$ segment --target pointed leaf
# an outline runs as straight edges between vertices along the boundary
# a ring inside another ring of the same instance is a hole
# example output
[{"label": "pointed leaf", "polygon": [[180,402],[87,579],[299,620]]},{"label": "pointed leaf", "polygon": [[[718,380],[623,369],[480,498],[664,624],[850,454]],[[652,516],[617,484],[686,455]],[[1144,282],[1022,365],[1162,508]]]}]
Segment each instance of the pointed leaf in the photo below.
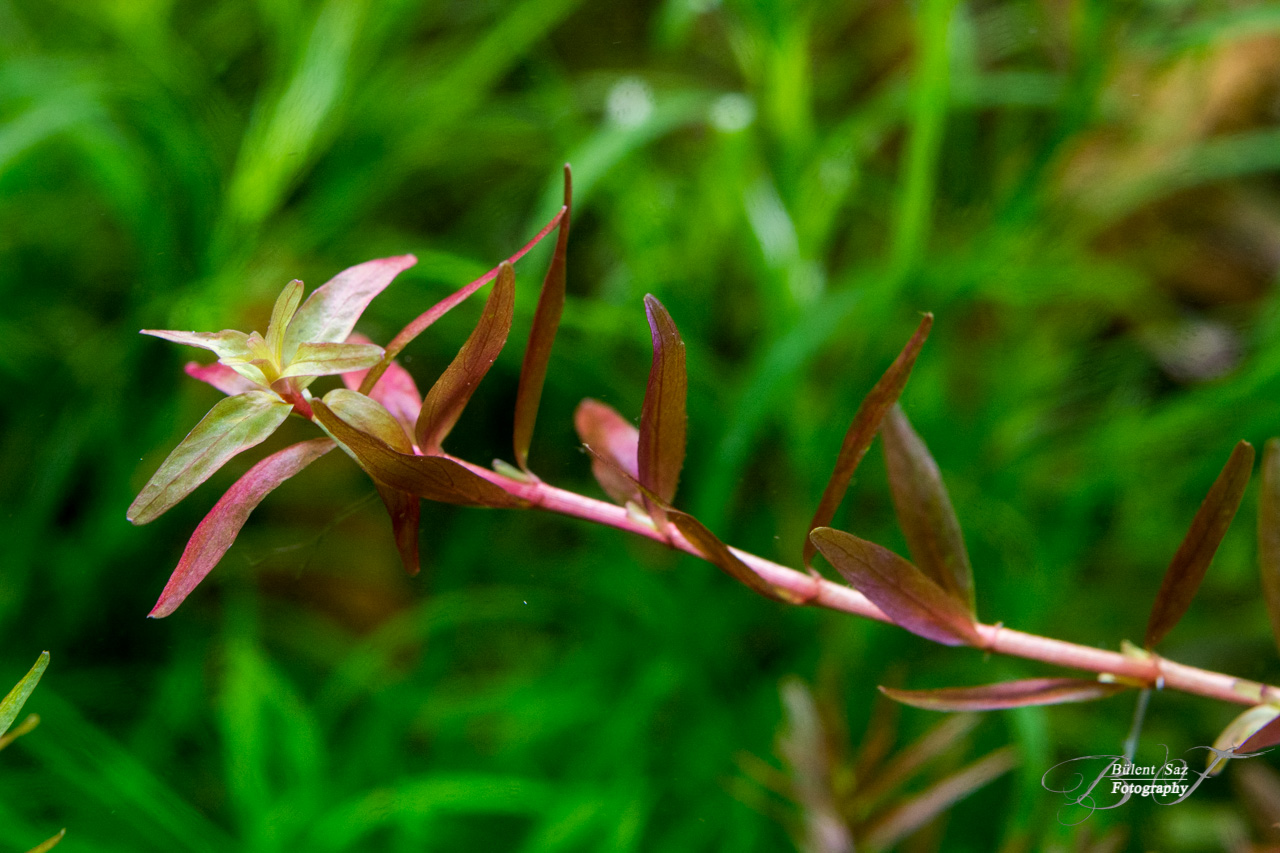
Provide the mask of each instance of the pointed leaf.
[{"label": "pointed leaf", "polygon": [[[397,361],[392,361],[385,372],[368,393],[369,397],[383,406],[402,426],[408,436],[413,437],[415,423],[423,402],[422,397],[411,375]],[[342,379],[347,388],[354,390],[359,389],[368,371],[358,370],[342,374]],[[354,333],[346,343],[371,343],[368,339]]]},{"label": "pointed leaf", "polygon": [[894,404],[881,425],[881,436],[886,459],[891,494],[897,517],[915,564],[954,598],[966,606],[971,614],[976,611],[972,572],[959,524],[936,463],[899,406]]},{"label": "pointed leaf", "polygon": [[[1272,726],[1280,715],[1280,707],[1265,704],[1251,707],[1240,714],[1229,723],[1214,741],[1212,749],[1233,752],[1241,755],[1263,749],[1280,741],[1280,725]],[[1212,752],[1207,752],[1206,760],[1209,776],[1218,776],[1226,766],[1229,760]]]},{"label": "pointed leaf", "polygon": [[480,381],[485,376],[505,345],[512,321],[514,308],[514,268],[504,261],[478,324],[457,355],[426,395],[416,426],[416,442],[423,451],[430,454],[440,451],[441,444],[456,423]]},{"label": "pointed leaf", "polygon": [[21,723],[10,729],[0,737],[0,751],[4,750],[16,740],[34,730],[40,724],[40,718],[38,714],[28,714]]},{"label": "pointed leaf", "polygon": [[[645,295],[645,305],[654,351],[641,415],[637,456],[639,483],[669,504],[674,499],[686,449],[687,416],[686,412],[687,382],[684,344],[672,319],[662,304],[653,295]],[[661,529],[664,517],[660,506],[649,506],[649,512]]]},{"label": "pointed leaf", "polygon": [[922,709],[940,711],[980,711],[1092,701],[1110,696],[1128,689],[1125,685],[1072,678],[1037,678],[998,683],[974,687],[946,688],[927,690],[906,690],[884,687],[879,688],[882,693],[898,702]]},{"label": "pointed leaf", "polygon": [[289,282],[281,292],[274,306],[265,337],[265,342],[269,350],[277,362],[281,362],[285,335],[289,323],[297,310],[302,298],[304,287],[301,281],[296,279]]},{"label": "pointed leaf", "polygon": [[350,335],[357,321],[374,297],[389,285],[399,273],[416,264],[417,260],[412,254],[369,261],[344,270],[324,285],[316,289],[294,315],[286,331],[282,349],[284,362],[292,361],[297,348],[304,343],[340,343]]},{"label": "pointed leaf", "polygon": [[1280,709],[1273,706],[1264,706],[1271,708],[1274,713],[1268,720],[1239,745],[1235,752],[1240,753],[1252,752],[1267,749],[1280,743]]},{"label": "pointed leaf", "polygon": [[597,453],[607,457],[626,473],[627,477],[620,477],[611,466],[592,456],[592,472],[606,493],[620,505],[630,500],[638,505],[643,501],[636,483],[639,477],[637,460],[639,430],[611,407],[598,401],[589,398],[583,400],[575,411],[574,423],[579,439]]},{"label": "pointed leaf", "polygon": [[26,675],[14,686],[0,703],[0,736],[8,731],[27,700],[40,680],[48,665],[50,660],[49,652],[43,651],[36,662]]},{"label": "pointed leaf", "polygon": [[[932,326],[933,314],[925,314],[915,332],[899,355],[861,403],[843,440],[835,468],[820,500],[810,525],[810,532],[830,523],[847,490],[854,473],[880,427],[882,419],[901,394],[920,351]],[[810,567],[815,551],[815,544],[807,537],[803,547],[803,563]]]},{"label": "pointed leaf", "polygon": [[299,346],[293,359],[281,373],[281,378],[296,377],[314,377],[340,374],[354,370],[366,369],[379,362],[383,354],[382,348],[375,345],[339,343],[304,343]]},{"label": "pointed leaf", "polygon": [[47,853],[55,847],[64,837],[66,833],[65,827],[60,832],[28,851],[28,853]]},{"label": "pointed leaf", "polygon": [[1259,567],[1263,595],[1275,641],[1280,649],[1280,439],[1273,438],[1266,442],[1261,469],[1261,480],[1257,526]]},{"label": "pointed leaf", "polygon": [[286,480],[300,472],[316,459],[333,449],[335,443],[327,438],[319,438],[293,445],[275,453],[258,462],[228,489],[193,532],[176,567],[149,616],[157,619],[170,615],[218,563],[233,543],[252,512],[266,496]]},{"label": "pointed leaf", "polygon": [[1160,642],[1184,615],[1196,593],[1208,567],[1239,506],[1252,469],[1254,449],[1248,442],[1242,441],[1237,444],[1222,471],[1210,490],[1193,520],[1190,528],[1169,566],[1153,606],[1144,640],[1146,647],[1151,648]]},{"label": "pointed leaf", "polygon": [[829,528],[819,528],[810,534],[815,546],[852,586],[862,593],[899,626],[936,642],[948,645],[980,645],[981,641],[971,617],[965,608],[911,563],[882,547],[847,533]]},{"label": "pointed leaf", "polygon": [[217,362],[205,366],[193,361],[187,363],[184,367],[185,372],[190,376],[206,383],[229,396],[234,396],[250,391],[257,390],[261,387],[229,367]]},{"label": "pointed leaf", "polygon": [[469,506],[502,507],[527,507],[527,502],[511,494],[452,459],[438,456],[419,456],[399,453],[384,442],[344,422],[321,399],[312,402],[313,411],[318,422],[376,481],[429,500]]},{"label": "pointed leaf", "polygon": [[391,520],[394,539],[403,567],[409,576],[416,576],[420,570],[419,531],[421,508],[421,502],[418,496],[380,483],[374,483]]},{"label": "pointed leaf", "polygon": [[237,454],[260,443],[273,433],[289,415],[293,407],[274,393],[256,390],[219,401],[165,460],[131,505],[126,516],[134,524],[144,524],[158,517],[181,500]]},{"label": "pointed leaf", "polygon": [[142,329],[140,333],[177,343],[202,348],[214,352],[220,359],[227,358],[249,359],[253,357],[249,350],[247,334],[236,330],[225,330],[218,332],[194,332],[170,330],[160,330]]},{"label": "pointed leaf", "polygon": [[538,411],[552,346],[559,324],[565,300],[567,240],[569,235],[572,186],[570,166],[566,164],[564,168],[564,205],[554,252],[538,301],[521,370],[515,409],[513,442],[516,465],[528,472],[527,458]]}]

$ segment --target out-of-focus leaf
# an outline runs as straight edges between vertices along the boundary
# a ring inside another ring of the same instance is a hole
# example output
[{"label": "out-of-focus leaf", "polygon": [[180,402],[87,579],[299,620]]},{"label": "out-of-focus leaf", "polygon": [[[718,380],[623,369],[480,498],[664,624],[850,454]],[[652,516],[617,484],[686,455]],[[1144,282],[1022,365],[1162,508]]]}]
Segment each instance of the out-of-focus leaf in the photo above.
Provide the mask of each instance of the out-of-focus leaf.
[{"label": "out-of-focus leaf", "polygon": [[1249,761],[1238,766],[1233,770],[1232,779],[1239,792],[1239,798],[1243,803],[1256,831],[1265,840],[1273,844],[1280,843],[1280,776],[1275,769],[1261,762]]},{"label": "out-of-focus leaf", "polygon": [[[930,331],[933,320],[933,314],[925,314],[915,332],[899,355],[861,403],[843,440],[836,465],[809,526],[811,532],[830,523],[847,490],[853,475],[879,429],[884,416],[901,395],[917,357]],[[810,567],[815,551],[815,544],[810,535],[803,545],[803,562]]]},{"label": "out-of-focus leaf", "polygon": [[[1280,707],[1265,704],[1251,707],[1234,718],[1215,739],[1213,746],[1214,750],[1228,751],[1243,754],[1266,748],[1280,741],[1280,725],[1272,726],[1280,715]],[[1209,751],[1206,760],[1209,776],[1217,776],[1225,767],[1229,760]]]},{"label": "out-of-focus leaf", "polygon": [[[637,456],[638,482],[668,505],[674,499],[686,449],[687,416],[686,412],[687,382],[684,344],[672,319],[663,305],[653,295],[645,295],[645,306],[654,351],[640,421]],[[663,518],[661,506],[648,506],[649,512],[661,529]]]},{"label": "out-of-focus leaf", "polygon": [[27,700],[40,680],[48,665],[50,660],[49,652],[45,651],[40,654],[36,662],[26,675],[12,688],[0,703],[0,736],[8,731]]},{"label": "out-of-focus leaf", "polygon": [[1266,442],[1262,461],[1257,526],[1259,570],[1263,595],[1275,641],[1280,649],[1280,439],[1272,438]]},{"label": "out-of-focus leaf", "polygon": [[1280,720],[1276,719],[1280,713],[1280,709],[1273,706],[1261,706],[1271,708],[1274,712],[1271,719],[1267,721],[1247,738],[1236,751],[1242,753],[1266,749],[1280,743]]},{"label": "out-of-focus leaf", "polygon": [[500,267],[496,282],[477,325],[454,359],[426,395],[416,425],[416,444],[426,453],[436,453],[464,410],[471,396],[498,356],[506,342],[513,318],[514,304],[514,268],[505,261]]},{"label": "out-of-focus leaf", "polygon": [[1040,678],[1011,681],[974,687],[944,688],[929,690],[905,690],[880,686],[881,692],[898,702],[927,710],[944,711],[978,711],[1093,701],[1113,695],[1128,689],[1125,685],[1072,678]]},{"label": "out-of-focus leaf", "polygon": [[233,396],[258,389],[260,386],[243,376],[232,368],[217,362],[205,365],[193,361],[187,363],[183,368],[189,376],[206,383],[229,396]]},{"label": "out-of-focus leaf", "polygon": [[299,345],[306,343],[340,343],[350,335],[357,321],[372,300],[393,281],[397,275],[417,262],[413,254],[373,260],[348,268],[314,291],[294,314],[285,334],[282,349],[284,363],[292,362]]},{"label": "out-of-focus leaf", "polygon": [[219,401],[165,460],[131,505],[126,516],[134,524],[144,524],[160,516],[207,479],[235,455],[262,442],[284,422],[294,407],[275,394],[264,390],[255,390]]},{"label": "out-of-focus leaf", "polygon": [[[383,360],[373,367],[362,382],[360,391],[367,394],[372,386],[377,382],[390,363],[408,344],[445,314],[483,286],[497,277],[501,269],[501,264],[482,276],[467,284],[433,306],[402,329],[387,346]],[[558,225],[565,212],[562,208],[532,240],[505,261],[513,265],[537,244]]]},{"label": "out-of-focus leaf", "polygon": [[516,465],[528,472],[527,459],[537,415],[551,350],[559,324],[565,300],[567,241],[569,235],[572,198],[572,181],[570,168],[567,163],[564,168],[564,203],[555,248],[542,288],[533,320],[522,366],[515,407],[513,441]]},{"label": "out-of-focus leaf", "polygon": [[978,714],[957,713],[946,717],[913,742],[899,751],[870,777],[864,777],[857,791],[858,808],[870,810],[887,795],[908,781],[932,762],[945,756],[959,746],[983,718]]},{"label": "out-of-focus leaf", "polygon": [[65,828],[58,833],[30,850],[28,853],[46,853],[53,848],[62,840],[66,833]]},{"label": "out-of-focus leaf", "polygon": [[295,279],[289,282],[282,291],[273,307],[273,310],[264,339],[267,348],[277,362],[281,361],[285,336],[289,323],[297,310],[302,298],[304,286],[300,280]]},{"label": "out-of-focus leaf", "polygon": [[[611,407],[598,401],[589,398],[583,400],[576,409],[574,417],[575,428],[581,442],[593,450],[592,469],[594,476],[607,494],[621,505],[631,501],[638,505],[643,501],[637,483],[639,477],[637,461],[639,430]],[[626,473],[625,477],[619,476],[610,465],[596,458],[596,454],[607,457]]]},{"label": "out-of-focus leaf", "polygon": [[384,442],[347,424],[319,399],[311,404],[318,423],[377,481],[428,500],[470,506],[499,507],[523,507],[527,502],[510,494],[494,483],[481,477],[452,459],[438,456],[421,456],[399,453]]},{"label": "out-of-focus leaf", "polygon": [[972,571],[958,521],[936,463],[899,406],[895,404],[886,416],[881,428],[881,436],[886,459],[891,494],[897,517],[914,562],[923,572],[974,613],[975,605]]},{"label": "out-of-focus leaf", "polygon": [[29,714],[23,721],[2,735],[0,735],[0,752],[8,747],[12,742],[33,730],[39,725],[41,718],[36,714]]},{"label": "out-of-focus leaf", "polygon": [[911,563],[883,547],[838,530],[822,527],[809,534],[815,546],[852,586],[863,594],[901,627],[944,645],[979,645],[981,641],[972,618],[964,607]]},{"label": "out-of-focus leaf", "polygon": [[1160,642],[1184,615],[1195,595],[1210,563],[1238,508],[1250,475],[1254,457],[1254,449],[1248,442],[1242,441],[1237,444],[1222,471],[1210,490],[1193,520],[1190,528],[1170,564],[1154,602],[1144,640],[1146,647],[1151,648]]},{"label": "out-of-focus leaf", "polygon": [[281,378],[300,377],[314,377],[340,374],[354,370],[366,369],[382,360],[383,348],[374,345],[339,343],[304,343],[299,346],[293,359],[281,373]]},{"label": "out-of-focus leaf", "polygon": [[802,849],[808,853],[854,853],[853,840],[839,807],[832,777],[832,742],[825,728],[816,702],[809,688],[797,678],[791,677],[782,683],[780,692],[786,714],[786,724],[780,743],[781,751],[791,769],[789,792],[801,809],[804,825],[804,842]]},{"label": "out-of-focus leaf", "polygon": [[915,831],[965,797],[1016,767],[1019,761],[1013,747],[1005,747],[990,754],[952,775],[947,777],[888,812],[869,826],[860,840],[860,849],[875,851],[887,849]]},{"label": "out-of-focus leaf", "polygon": [[[422,397],[411,374],[397,362],[393,361],[387,367],[386,371],[368,393],[369,397],[383,406],[403,427],[407,436],[413,437],[416,420],[422,405]],[[342,374],[342,379],[347,388],[355,390],[360,387],[368,371],[360,370]],[[348,338],[348,343],[371,343],[367,338],[357,333]]]},{"label": "out-of-focus leaf", "polygon": [[333,448],[335,443],[326,437],[296,444],[275,453],[258,462],[228,489],[197,527],[188,542],[176,567],[149,616],[154,619],[170,615],[208,574],[232,545],[252,512],[270,492]]}]

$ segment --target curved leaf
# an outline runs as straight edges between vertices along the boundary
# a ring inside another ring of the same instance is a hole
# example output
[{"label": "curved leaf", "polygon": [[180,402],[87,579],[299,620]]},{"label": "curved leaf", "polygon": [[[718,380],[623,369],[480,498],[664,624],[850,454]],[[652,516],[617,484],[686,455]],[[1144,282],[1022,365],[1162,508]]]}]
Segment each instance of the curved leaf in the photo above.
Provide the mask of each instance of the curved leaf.
[{"label": "curved leaf", "polygon": [[357,321],[374,297],[389,285],[399,273],[416,264],[417,260],[412,254],[373,260],[348,268],[314,291],[292,317],[285,333],[282,348],[282,361],[291,362],[299,346],[304,343],[340,343],[350,335]]},{"label": "curved leaf", "polygon": [[[391,361],[387,367],[386,371],[367,393],[369,397],[383,406],[402,426],[408,436],[413,437],[415,423],[423,402],[422,397],[410,373],[396,361]],[[342,374],[342,379],[347,388],[354,390],[359,389],[368,371],[358,370]],[[354,334],[348,338],[348,343],[372,343],[362,335]]]},{"label": "curved leaf", "polygon": [[208,384],[227,395],[232,396],[259,389],[258,385],[226,365],[216,362],[206,365],[194,361],[186,363],[183,370],[191,377]]},{"label": "curved leaf", "polygon": [[894,404],[881,425],[881,437],[886,459],[891,494],[897,517],[915,564],[954,598],[966,606],[972,615],[975,611],[975,600],[971,565],[964,544],[960,526],[938,468],[924,443],[912,428],[901,407]]},{"label": "curved leaf", "polygon": [[237,454],[260,443],[273,433],[289,415],[293,407],[272,392],[256,390],[219,401],[163,462],[129,508],[126,518],[135,524],[145,524],[155,519],[181,500]]},{"label": "curved leaf", "polygon": [[275,453],[258,462],[228,489],[193,532],[176,567],[149,616],[157,619],[170,615],[218,563],[233,543],[252,512],[271,491],[306,467],[313,461],[333,449],[335,443],[327,438],[319,438],[293,445]]},{"label": "curved leaf", "polygon": [[940,711],[980,711],[1092,701],[1114,695],[1127,689],[1125,685],[1104,683],[1092,680],[1068,678],[1037,678],[998,683],[974,687],[946,688],[927,690],[904,690],[880,686],[879,690],[885,695],[898,702],[922,709]]},{"label": "curved leaf", "polygon": [[[639,430],[611,407],[588,397],[580,403],[574,414],[575,429],[581,442],[593,450],[592,467],[593,475],[607,494],[620,505],[630,501],[639,505],[643,500],[637,485]],[[606,456],[628,476],[619,476],[612,466],[596,458],[595,454]]]},{"label": "curved leaf", "polygon": [[868,598],[898,625],[921,636],[946,645],[980,645],[981,641],[972,618],[964,607],[912,564],[885,548],[844,532],[824,527],[810,533],[815,546],[852,586]]},{"label": "curved leaf", "polygon": [[496,282],[477,325],[457,355],[426,395],[416,425],[416,444],[427,454],[439,452],[441,444],[458,420],[474,391],[502,350],[511,327],[514,308],[514,268],[505,261],[500,267]]},{"label": "curved leaf", "polygon": [[1259,570],[1264,600],[1277,647],[1280,648],[1280,439],[1272,438],[1265,444],[1262,464],[1257,526]]},{"label": "curved leaf", "polygon": [[0,703],[0,735],[6,733],[17,717],[26,701],[34,690],[48,666],[50,659],[49,651],[43,651],[34,665],[28,672],[8,693]]},{"label": "curved leaf", "polygon": [[541,290],[526,349],[520,377],[515,408],[513,442],[516,465],[528,472],[527,458],[538,411],[552,346],[559,324],[565,300],[567,240],[569,235],[572,198],[572,179],[569,164],[564,165],[564,203],[554,252]]},{"label": "curved leaf", "polygon": [[277,362],[281,362],[283,350],[284,340],[289,323],[295,314],[301,301],[304,289],[303,281],[294,279],[285,286],[275,302],[264,339],[268,349]]},{"label": "curved leaf", "polygon": [[[654,351],[640,421],[637,455],[638,482],[668,504],[674,499],[686,449],[687,416],[686,412],[687,382],[685,348],[674,322],[663,305],[653,295],[645,295],[645,306]],[[661,506],[648,506],[650,514],[661,528],[664,520]]]},{"label": "curved leaf", "polygon": [[1250,476],[1254,457],[1254,449],[1248,442],[1242,441],[1237,444],[1222,471],[1214,483],[1193,520],[1190,528],[1169,566],[1153,605],[1144,641],[1147,648],[1151,648],[1161,641],[1184,615],[1195,595],[1211,561],[1238,508]]},{"label": "curved leaf", "polygon": [[64,827],[60,832],[28,851],[26,853],[47,853],[55,847],[66,835],[66,830]]},{"label": "curved leaf", "polygon": [[[934,316],[926,312],[915,332],[902,351],[861,403],[843,440],[836,465],[809,526],[811,532],[830,523],[847,490],[854,473],[880,427],[882,419],[901,394],[920,350],[928,336]],[[803,545],[803,561],[806,567],[810,566],[815,552],[815,546],[810,536]]]},{"label": "curved leaf", "polygon": [[[1214,740],[1213,750],[1230,751],[1238,755],[1242,755],[1271,746],[1280,741],[1280,725],[1273,726],[1280,714],[1280,707],[1265,704],[1251,707],[1234,718]],[[1208,775],[1213,776],[1220,774],[1229,760],[1210,750],[1206,757]]]}]

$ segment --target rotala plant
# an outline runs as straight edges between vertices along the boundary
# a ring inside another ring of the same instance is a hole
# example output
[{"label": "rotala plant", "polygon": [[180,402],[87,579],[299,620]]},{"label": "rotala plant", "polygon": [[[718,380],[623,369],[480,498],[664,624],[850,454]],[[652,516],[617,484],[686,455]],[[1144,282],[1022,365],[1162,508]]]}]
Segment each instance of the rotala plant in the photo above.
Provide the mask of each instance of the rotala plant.
[{"label": "rotala plant", "polygon": [[[145,524],[173,506],[233,456],[261,442],[291,415],[312,421],[324,435],[283,449],[257,463],[227,491],[197,528],[150,616],[169,616],[224,555],[249,515],[273,488],[337,446],[370,475],[387,508],[405,569],[415,574],[420,499],[490,508],[542,509],[617,528],[703,558],[752,590],[785,605],[823,607],[891,623],[935,642],[1044,662],[1094,677],[1050,677],[926,691],[883,689],[888,696],[906,704],[949,712],[1096,700],[1128,690],[1175,690],[1248,706],[1217,742],[1224,755],[1280,742],[1280,688],[1177,663],[1155,650],[1184,615],[1240,503],[1255,457],[1248,442],[1237,445],[1194,518],[1155,597],[1143,644],[1111,652],[977,621],[972,572],[957,519],[936,464],[897,403],[934,320],[928,313],[854,415],[799,554],[802,571],[729,547],[697,519],[674,506],[685,452],[687,383],[684,346],[672,317],[654,296],[644,298],[654,354],[637,427],[608,405],[585,399],[573,419],[608,502],[557,488],[533,473],[528,455],[548,360],[563,306],[572,188],[566,166],[564,207],[521,251],[414,319],[383,349],[352,333],[369,302],[415,261],[411,255],[370,261],[342,272],[303,301],[303,284],[291,281],[276,302],[265,333],[150,331],[146,333],[215,352],[216,364],[189,364],[186,372],[228,393],[165,460],[129,510],[129,520]],[[512,466],[497,461],[492,469],[455,457],[444,448],[451,430],[508,338],[513,316],[516,261],[554,229],[558,234],[529,335],[516,398]],[[885,453],[893,503],[914,563],[872,542],[829,526],[860,462],[878,434]],[[425,395],[395,359],[407,344],[484,285],[494,283],[475,329]],[[1264,453],[1258,533],[1264,597],[1280,642],[1280,442],[1272,440]],[[339,375],[345,385],[316,398],[308,389],[316,376]],[[813,565],[820,553],[847,583],[826,580]]]}]

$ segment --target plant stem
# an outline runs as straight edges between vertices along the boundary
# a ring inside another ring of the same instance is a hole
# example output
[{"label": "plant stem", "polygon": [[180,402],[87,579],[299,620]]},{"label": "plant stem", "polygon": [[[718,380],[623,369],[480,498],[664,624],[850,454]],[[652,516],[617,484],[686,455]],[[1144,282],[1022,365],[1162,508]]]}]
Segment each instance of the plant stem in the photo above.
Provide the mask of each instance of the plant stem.
[{"label": "plant stem", "polygon": [[[1244,705],[1267,702],[1280,703],[1280,688],[1186,665],[1151,654],[1114,652],[1017,631],[1007,627],[980,623],[976,626],[983,651],[1049,663],[1057,666],[1096,673],[1109,679],[1131,682],[1138,688],[1168,689]],[[539,509],[589,521],[646,537],[703,559],[703,555],[670,525],[664,534],[623,507],[570,492],[539,481],[518,482],[490,470],[455,458],[459,463]],[[732,547],[732,552],[772,585],[792,593],[809,604],[889,623],[893,621],[858,591],[846,585],[815,577]]]}]

